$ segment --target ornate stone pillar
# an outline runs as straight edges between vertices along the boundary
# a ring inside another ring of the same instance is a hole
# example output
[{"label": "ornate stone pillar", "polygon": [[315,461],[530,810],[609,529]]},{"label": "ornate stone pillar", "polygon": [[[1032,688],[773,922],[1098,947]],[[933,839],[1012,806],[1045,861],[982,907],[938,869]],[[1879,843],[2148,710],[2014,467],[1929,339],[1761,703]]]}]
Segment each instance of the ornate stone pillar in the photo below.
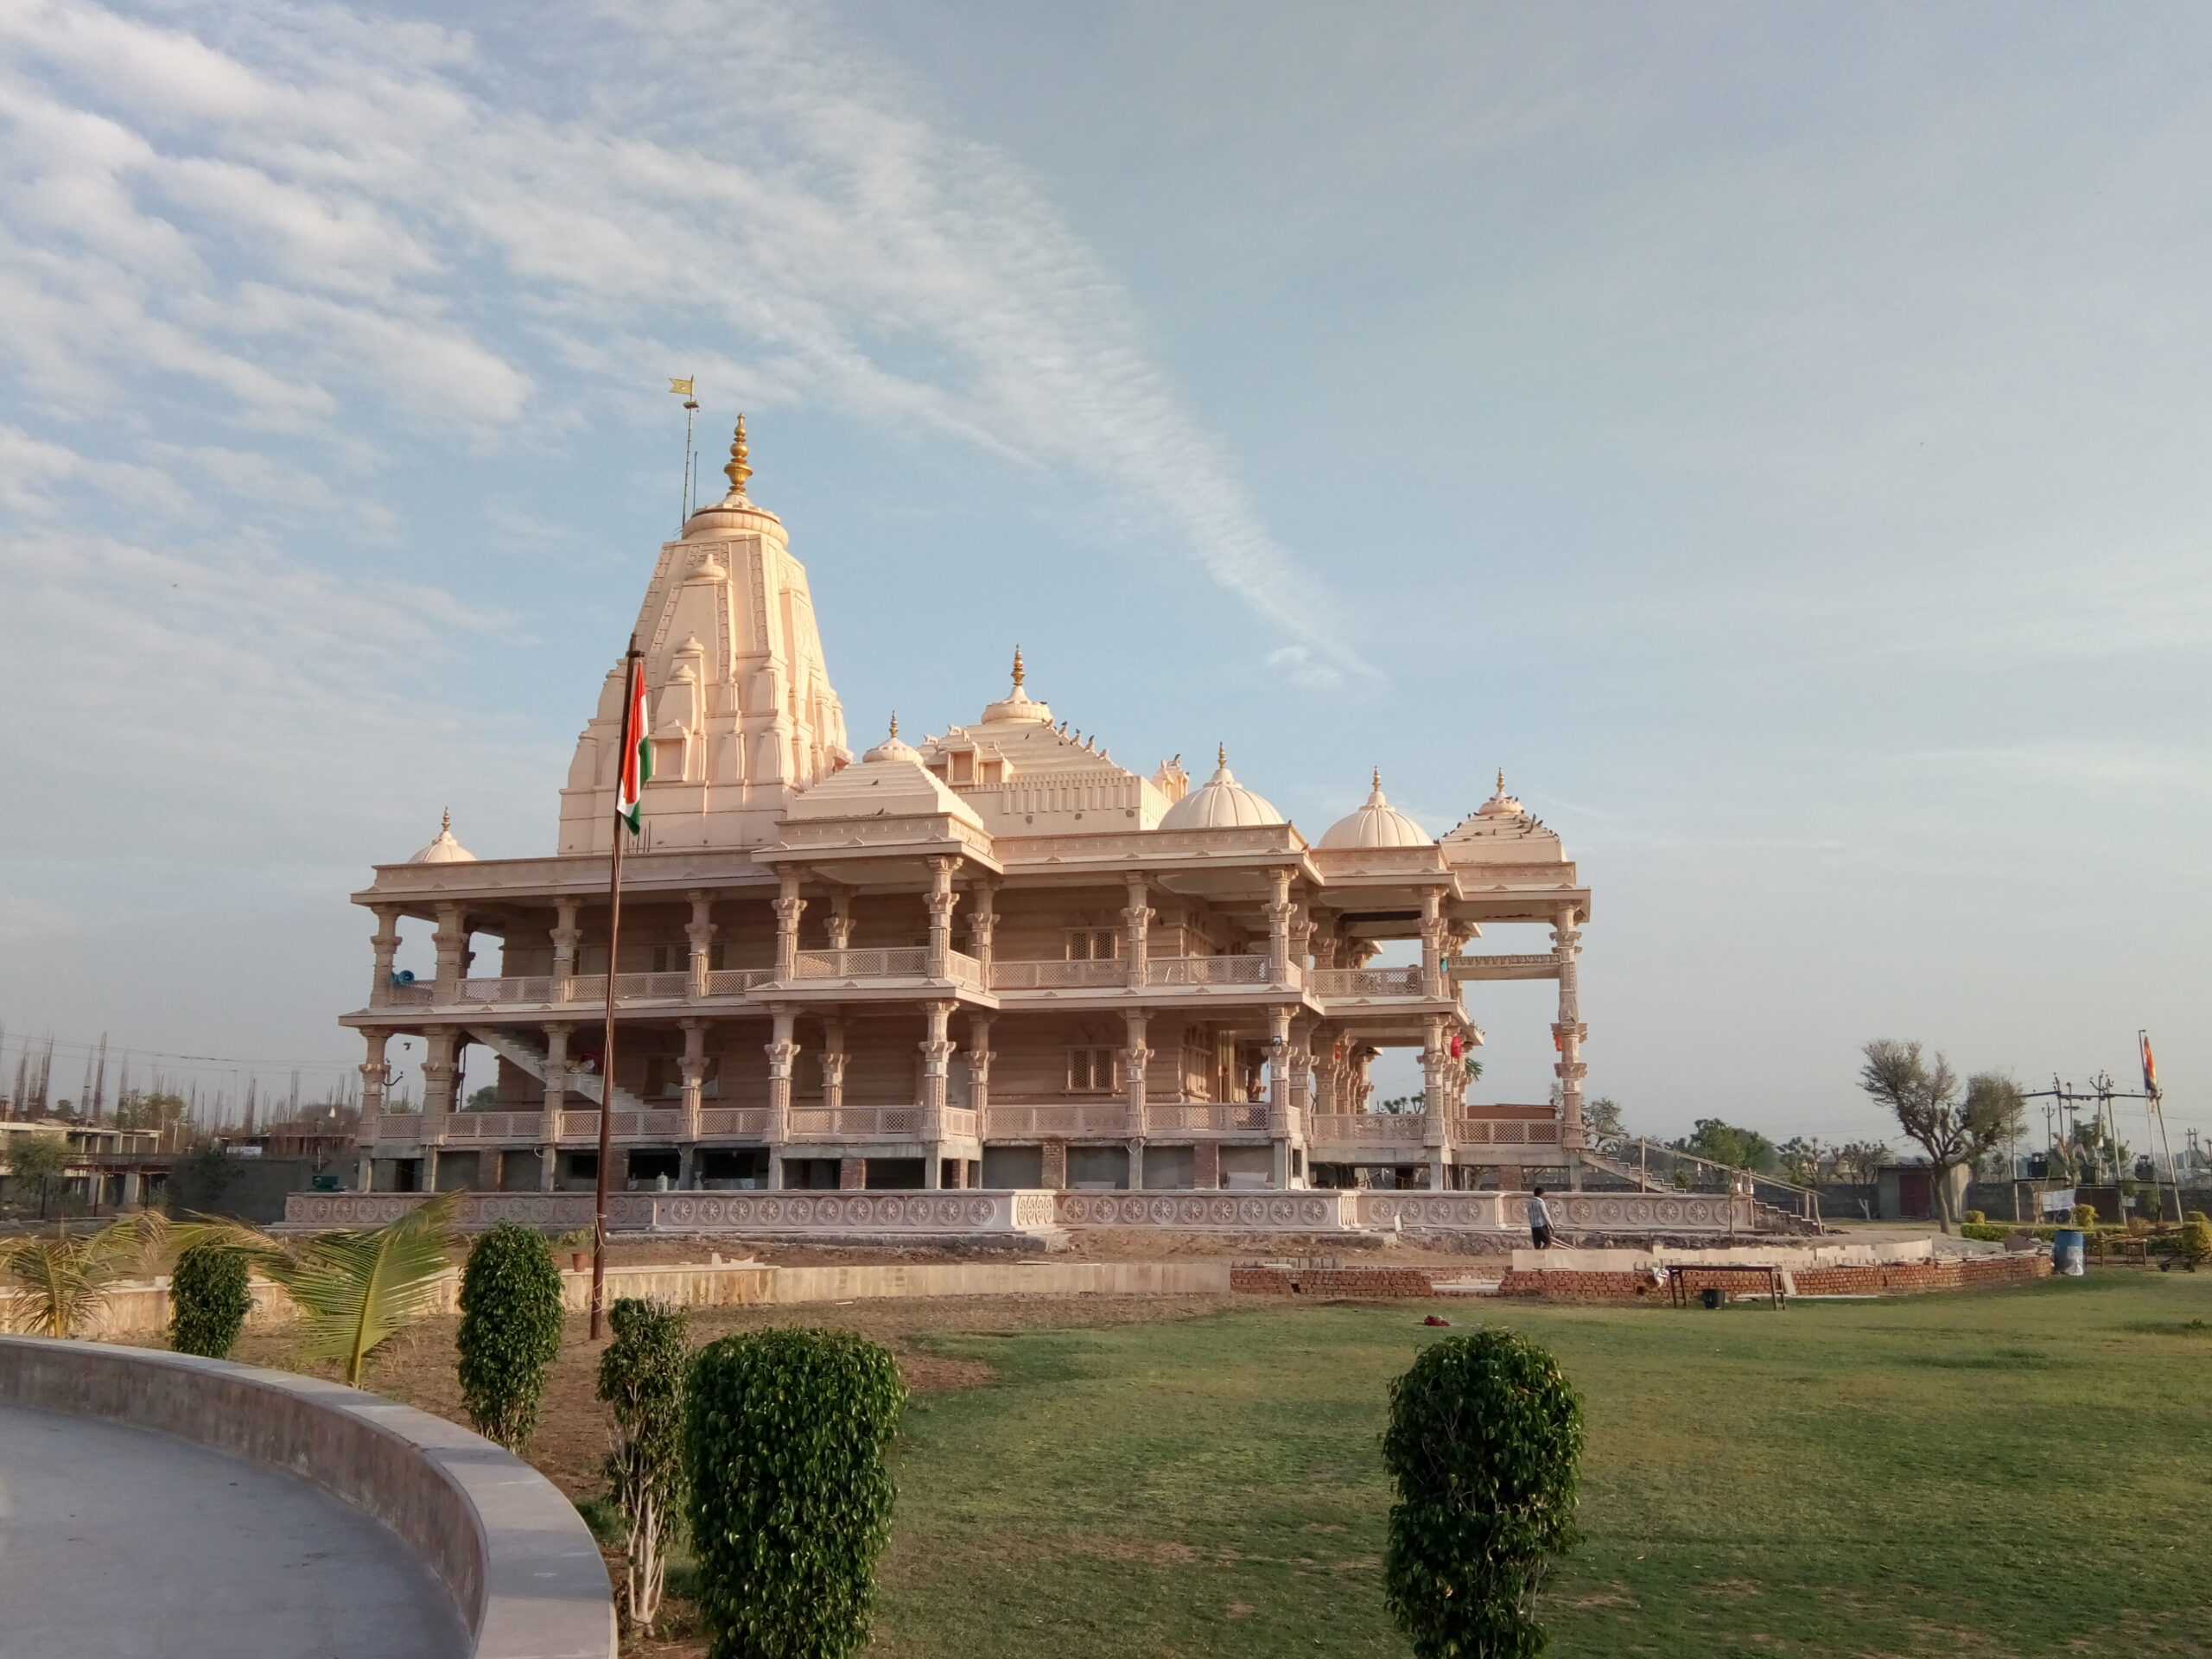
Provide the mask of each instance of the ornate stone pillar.
[{"label": "ornate stone pillar", "polygon": [[682,1137],[684,1142],[696,1142],[701,1134],[702,1093],[707,1064],[705,1052],[706,1019],[689,1016],[677,1021],[683,1034],[683,1051],[680,1062],[682,1109],[683,1115]]},{"label": "ornate stone pillar", "polygon": [[543,1026],[547,1046],[543,1085],[543,1116],[540,1135],[540,1191],[553,1192],[556,1184],[559,1141],[571,1066],[568,1058],[568,1042],[574,1027],[567,1022],[555,1021]]},{"label": "ornate stone pillar", "polygon": [[1308,965],[1314,924],[1306,906],[1298,905],[1294,906],[1294,913],[1289,925],[1290,954],[1292,962],[1302,969]]},{"label": "ornate stone pillar", "polygon": [[922,1005],[927,1019],[927,1036],[920,1046],[923,1057],[922,1102],[922,1135],[925,1154],[925,1187],[936,1188],[941,1185],[942,1142],[944,1139],[949,1063],[957,1046],[949,1039],[949,1020],[957,1005],[949,1001],[931,1001]]},{"label": "ornate stone pillar", "polygon": [[1287,1187],[1290,1179],[1289,1153],[1291,1135],[1288,1066],[1293,1008],[1281,1005],[1268,1008],[1270,1033],[1267,1046],[1267,1089],[1274,1185],[1280,1188]]},{"label": "ornate stone pillar", "polygon": [[1446,1076],[1450,1058],[1446,1044],[1446,1021],[1444,1017],[1433,1015],[1426,1019],[1422,1061],[1424,1078],[1424,1154],[1430,1170],[1430,1189],[1441,1191],[1445,1184],[1445,1169],[1448,1160],[1449,1117]]},{"label": "ornate stone pillar", "polygon": [[695,1000],[707,996],[711,945],[716,927],[712,919],[712,894],[702,890],[692,890],[687,894],[690,906],[690,919],[685,929],[689,947],[689,995]]},{"label": "ornate stone pillar", "polygon": [[454,1106],[458,1069],[455,1059],[460,1034],[450,1027],[432,1028],[426,1035],[427,1057],[423,1066],[425,1095],[423,1130],[423,1190],[435,1192],[439,1149]]},{"label": "ornate stone pillar", "polygon": [[942,980],[950,977],[950,931],[957,897],[952,883],[958,860],[948,856],[931,858],[931,886],[925,899],[929,916],[927,977]]},{"label": "ornate stone pillar", "polygon": [[1127,903],[1122,913],[1126,927],[1126,953],[1128,959],[1127,983],[1132,989],[1141,989],[1147,983],[1149,925],[1158,914],[1148,904],[1148,884],[1141,874],[1130,874],[1127,878]]},{"label": "ornate stone pillar", "polygon": [[824,922],[829,948],[838,952],[849,949],[853,921],[851,914],[851,894],[844,889],[832,890],[830,899],[830,913]]},{"label": "ornate stone pillar", "polygon": [[970,1013],[968,1020],[969,1046],[966,1053],[969,1083],[970,1105],[977,1115],[979,1141],[988,1131],[989,1065],[995,1056],[988,1046],[994,1015],[985,1013]]},{"label": "ornate stone pillar", "polygon": [[1335,912],[1317,908],[1311,912],[1312,929],[1312,949],[1313,965],[1318,969],[1332,969],[1338,965],[1338,956],[1337,917]]},{"label": "ornate stone pillar", "polygon": [[1294,908],[1289,898],[1292,872],[1285,867],[1267,871],[1270,887],[1270,899],[1264,910],[1269,922],[1269,982],[1277,985],[1291,982],[1289,926]]},{"label": "ornate stone pillar", "polygon": [[1560,1081],[1561,1100],[1560,1117],[1562,1149],[1578,1150],[1588,1145],[1582,1116],[1582,1084],[1587,1071],[1580,1052],[1587,1031],[1580,1016],[1578,961],[1580,935],[1573,908],[1566,908],[1557,912],[1552,936],[1558,968],[1558,1019],[1552,1027],[1560,1059],[1554,1068]]},{"label": "ornate stone pillar", "polygon": [[990,986],[995,957],[994,939],[996,918],[995,905],[997,885],[995,881],[980,879],[974,884],[969,920],[969,953],[978,961],[985,987]]},{"label": "ornate stone pillar", "polygon": [[437,930],[434,937],[435,954],[435,985],[434,1001],[442,1005],[459,1000],[461,980],[466,976],[468,933],[465,907],[458,904],[442,903],[436,906]]},{"label": "ornate stone pillar", "polygon": [[1443,914],[1444,891],[1432,887],[1421,893],[1421,930],[1423,995],[1432,999],[1440,999],[1446,995],[1443,963],[1446,925]]},{"label": "ornate stone pillar", "polygon": [[1129,1153],[1129,1189],[1137,1191],[1142,1187],[1146,1137],[1147,1070],[1152,1052],[1146,1043],[1148,1014],[1141,1008],[1124,1010],[1126,1042],[1122,1052]]},{"label": "ornate stone pillar", "polygon": [[556,899],[556,925],[549,931],[553,950],[552,976],[554,982],[554,1001],[569,1001],[569,983],[576,970],[576,953],[582,936],[578,923],[580,900],[563,898]]},{"label": "ornate stone pillar", "polygon": [[361,1030],[365,1045],[365,1058],[358,1072],[361,1080],[361,1105],[358,1141],[359,1148],[358,1190],[365,1192],[372,1190],[373,1177],[373,1148],[377,1122],[384,1109],[389,1073],[386,1054],[388,1043],[392,1033],[389,1028],[365,1027]]},{"label": "ornate stone pillar", "polygon": [[401,939],[397,929],[402,907],[379,904],[372,907],[378,925],[372,936],[373,959],[372,978],[368,1007],[382,1007],[391,1000],[396,952]]},{"label": "ornate stone pillar", "polygon": [[823,1019],[824,1045],[820,1058],[823,1074],[823,1104],[825,1109],[834,1110],[842,1108],[844,1076],[848,1056],[844,1046],[845,1031],[842,1019],[832,1016]]},{"label": "ornate stone pillar", "polygon": [[782,1188],[781,1149],[791,1139],[790,1120],[794,1066],[799,1047],[794,1039],[795,1010],[789,1005],[771,1005],[772,1040],[763,1046],[768,1060],[768,1101],[766,1137],[769,1151],[769,1184],[772,1188]]},{"label": "ornate stone pillar", "polygon": [[800,875],[796,870],[785,869],[781,875],[779,896],[772,902],[778,922],[775,975],[779,982],[788,982],[797,978],[799,925],[807,904],[800,895]]}]

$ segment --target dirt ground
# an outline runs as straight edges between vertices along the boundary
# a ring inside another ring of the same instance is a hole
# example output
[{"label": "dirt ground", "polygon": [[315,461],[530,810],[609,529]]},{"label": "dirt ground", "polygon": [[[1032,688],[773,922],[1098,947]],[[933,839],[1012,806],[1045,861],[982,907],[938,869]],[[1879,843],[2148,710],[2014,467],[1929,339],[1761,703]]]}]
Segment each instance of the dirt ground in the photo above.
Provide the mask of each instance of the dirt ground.
[{"label": "dirt ground", "polygon": [[613,1238],[609,1242],[609,1263],[615,1266],[706,1263],[711,1256],[779,1266],[913,1264],[1047,1260],[1057,1262],[1144,1262],[1191,1260],[1342,1262],[1345,1265],[1456,1266],[1470,1255],[1502,1255],[1527,1240],[1480,1235],[1419,1236],[1159,1232],[1133,1228],[1070,1232],[1065,1247],[1043,1253],[1035,1241],[980,1239],[893,1243],[734,1239],[721,1234]]}]

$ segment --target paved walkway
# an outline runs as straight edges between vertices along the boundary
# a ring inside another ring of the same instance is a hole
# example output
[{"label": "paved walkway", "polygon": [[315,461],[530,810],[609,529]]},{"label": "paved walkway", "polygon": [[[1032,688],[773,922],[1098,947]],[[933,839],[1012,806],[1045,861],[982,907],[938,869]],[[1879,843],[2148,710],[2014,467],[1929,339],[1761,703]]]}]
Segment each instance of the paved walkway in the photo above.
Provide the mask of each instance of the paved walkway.
[{"label": "paved walkway", "polygon": [[0,1403],[0,1656],[9,1659],[461,1659],[468,1650],[467,1637],[444,1591],[392,1533],[308,1482],[148,1430]]}]

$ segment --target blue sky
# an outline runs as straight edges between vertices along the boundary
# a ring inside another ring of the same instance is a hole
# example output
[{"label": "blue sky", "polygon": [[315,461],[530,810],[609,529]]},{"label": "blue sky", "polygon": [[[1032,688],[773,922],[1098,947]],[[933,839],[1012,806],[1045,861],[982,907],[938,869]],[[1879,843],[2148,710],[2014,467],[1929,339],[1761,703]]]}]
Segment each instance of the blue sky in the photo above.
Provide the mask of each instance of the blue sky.
[{"label": "blue sky", "polygon": [[[664,377],[696,373],[710,438],[749,411],[760,498],[791,526],[855,734],[973,717],[1020,641],[1038,692],[1134,764],[1229,744],[1239,773],[1317,836],[1382,766],[1393,798],[1440,833],[1483,798],[1494,766],[1569,841],[1599,898],[1586,961],[1592,1089],[1665,1134],[1707,1114],[1835,1138],[1876,1127],[1850,1084],[1859,1041],[1910,1035],[2024,1078],[2126,1066],[2139,1025],[2157,1035],[2177,1122],[2212,1127],[2205,976],[2212,318],[2206,311],[2212,18],[2187,7],[988,5],[565,7],[538,13],[63,3],[0,5],[0,732],[17,805],[0,823],[0,1067],[24,1033],[327,1068],[354,1058],[331,1016],[360,998],[368,931],[343,894],[428,838],[443,806],[480,855],[546,849],[568,749],[677,509],[682,422]],[[1499,1095],[1531,1098],[1551,1058],[1537,1002],[1507,986],[1478,1005]]]}]

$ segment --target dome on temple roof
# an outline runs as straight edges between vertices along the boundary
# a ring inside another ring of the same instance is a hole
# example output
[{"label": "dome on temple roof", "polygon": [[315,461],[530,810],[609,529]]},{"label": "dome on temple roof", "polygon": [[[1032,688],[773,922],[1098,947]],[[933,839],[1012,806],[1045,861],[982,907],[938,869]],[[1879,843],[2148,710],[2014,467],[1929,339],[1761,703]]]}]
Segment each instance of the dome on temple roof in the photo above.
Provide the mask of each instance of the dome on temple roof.
[{"label": "dome on temple roof", "polygon": [[887,738],[884,742],[867,751],[862,757],[863,763],[890,760],[920,760],[919,753],[899,739],[897,717],[894,713],[891,717]]},{"label": "dome on temple roof", "polygon": [[433,841],[412,855],[407,861],[410,863],[438,863],[457,861],[476,861],[474,855],[461,846],[451,834],[449,810],[443,814],[440,833]]},{"label": "dome on temple roof", "polygon": [[1364,804],[1328,829],[1317,845],[1325,849],[1344,849],[1429,846],[1434,842],[1414,820],[1389,804],[1380,787],[1378,769],[1373,779],[1373,788]]},{"label": "dome on temple roof", "polygon": [[1172,804],[1158,823],[1161,831],[1280,824],[1287,822],[1271,804],[1237,782],[1225,763],[1225,749],[1219,753],[1217,770],[1206,783]]},{"label": "dome on temple roof", "polygon": [[1518,799],[1507,793],[1502,767],[1497,774],[1497,788],[1495,795],[1477,809],[1477,816],[1485,817],[1517,817],[1525,815],[1525,809]]},{"label": "dome on temple roof", "polygon": [[1051,724],[1052,715],[1049,704],[1030,698],[1024,688],[1026,674],[1021,652],[1017,645],[1014,653],[1012,673],[1012,688],[1007,698],[987,705],[982,717],[982,723],[1009,721],[1043,724]]}]

